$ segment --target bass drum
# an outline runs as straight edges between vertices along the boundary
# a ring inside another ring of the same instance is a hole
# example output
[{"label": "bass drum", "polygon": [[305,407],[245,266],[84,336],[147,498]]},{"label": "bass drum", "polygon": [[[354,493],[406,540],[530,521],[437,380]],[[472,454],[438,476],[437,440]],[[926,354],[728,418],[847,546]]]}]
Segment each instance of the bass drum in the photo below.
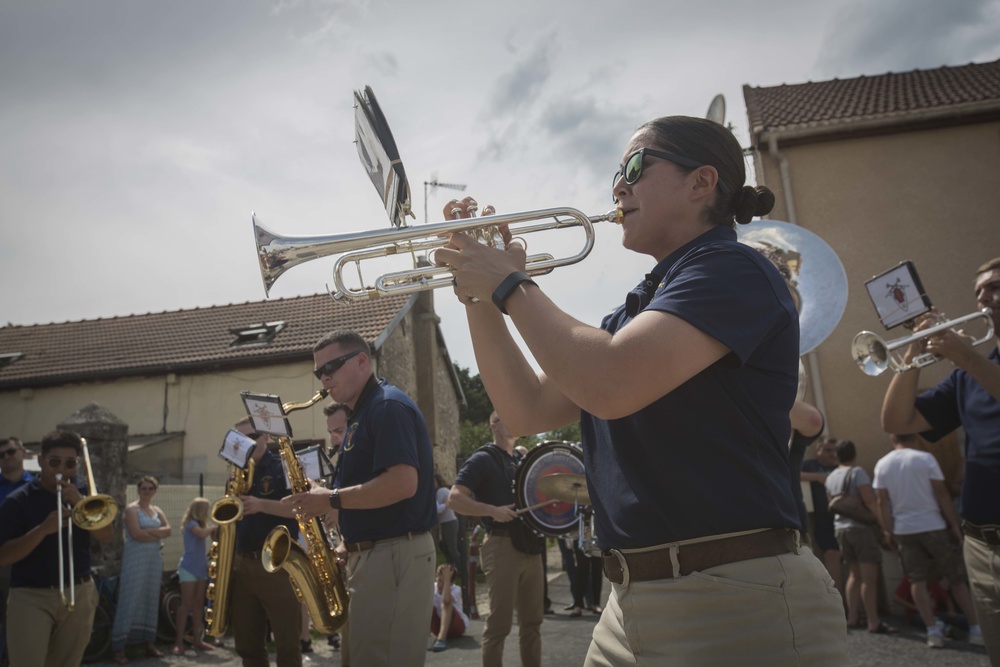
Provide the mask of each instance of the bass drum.
[{"label": "bass drum", "polygon": [[[544,477],[556,473],[584,475],[584,469],[582,452],[579,446],[573,443],[557,441],[549,441],[539,445],[529,452],[519,465],[515,483],[515,506],[521,510],[549,501],[549,497],[538,491],[538,482]],[[528,510],[520,516],[538,533],[551,537],[562,537],[577,530],[577,513],[575,503],[561,501]]]}]

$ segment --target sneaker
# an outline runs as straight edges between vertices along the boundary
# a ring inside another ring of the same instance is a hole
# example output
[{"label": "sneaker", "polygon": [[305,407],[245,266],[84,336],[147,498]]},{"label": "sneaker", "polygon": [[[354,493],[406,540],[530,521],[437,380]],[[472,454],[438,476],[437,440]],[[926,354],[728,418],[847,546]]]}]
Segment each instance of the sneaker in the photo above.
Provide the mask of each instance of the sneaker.
[{"label": "sneaker", "polygon": [[440,639],[436,639],[430,649],[433,652],[440,652],[445,651],[447,647],[446,640]]},{"label": "sneaker", "polygon": [[975,629],[970,631],[968,637],[968,643],[971,645],[983,647],[985,646],[985,644],[982,633],[980,628],[976,627]]},{"label": "sneaker", "polygon": [[[926,643],[929,648],[944,648],[945,644],[945,638],[936,627],[935,628],[927,633]],[[937,629],[937,632],[932,631]]]}]

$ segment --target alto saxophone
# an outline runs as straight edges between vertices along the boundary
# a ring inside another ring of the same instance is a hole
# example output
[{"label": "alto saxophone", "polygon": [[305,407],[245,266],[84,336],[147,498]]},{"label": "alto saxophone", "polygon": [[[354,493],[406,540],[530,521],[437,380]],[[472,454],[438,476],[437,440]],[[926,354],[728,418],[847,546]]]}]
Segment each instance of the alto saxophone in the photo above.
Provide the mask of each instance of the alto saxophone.
[{"label": "alto saxophone", "polygon": [[222,637],[225,633],[229,615],[230,584],[236,544],[236,525],[243,517],[243,504],[240,497],[248,493],[252,484],[255,462],[251,457],[245,470],[230,464],[230,476],[227,483],[225,495],[213,505],[211,512],[212,521],[218,525],[217,536],[209,551],[208,575],[211,581],[208,586],[206,593],[205,625],[207,634],[214,637]]},{"label": "alto saxophone", "polygon": [[[322,634],[330,635],[336,632],[346,623],[349,597],[326,532],[318,517],[310,520],[295,516],[307,547],[305,552],[291,537],[287,527],[280,525],[274,528],[265,539],[261,557],[264,569],[271,572],[283,569],[287,571],[297,598],[306,605],[314,627]],[[288,476],[292,493],[304,493],[310,491],[310,484],[297,457],[294,453],[290,438],[278,437],[279,453]],[[327,394],[324,389],[306,403],[282,405],[285,413],[312,406]]]}]

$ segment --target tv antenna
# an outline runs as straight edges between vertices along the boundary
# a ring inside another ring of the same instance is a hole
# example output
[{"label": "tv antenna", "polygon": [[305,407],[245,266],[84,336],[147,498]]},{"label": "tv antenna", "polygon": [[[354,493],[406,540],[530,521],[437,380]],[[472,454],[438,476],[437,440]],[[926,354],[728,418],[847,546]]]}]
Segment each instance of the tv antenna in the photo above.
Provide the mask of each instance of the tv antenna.
[{"label": "tv antenna", "polygon": [[440,182],[436,174],[433,174],[430,181],[424,181],[424,201],[425,225],[428,221],[428,211],[427,207],[428,199],[428,193],[432,194],[438,187],[460,191],[464,191],[468,187],[464,184],[448,183]]}]

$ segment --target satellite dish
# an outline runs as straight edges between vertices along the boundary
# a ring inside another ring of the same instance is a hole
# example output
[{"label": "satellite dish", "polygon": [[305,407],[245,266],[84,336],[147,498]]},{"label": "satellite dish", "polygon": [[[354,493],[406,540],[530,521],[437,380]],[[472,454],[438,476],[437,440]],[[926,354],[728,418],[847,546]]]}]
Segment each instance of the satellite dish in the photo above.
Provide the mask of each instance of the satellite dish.
[{"label": "satellite dish", "polygon": [[705,117],[709,120],[721,125],[725,126],[725,112],[726,108],[725,99],[722,94],[717,94],[711,102]]}]

